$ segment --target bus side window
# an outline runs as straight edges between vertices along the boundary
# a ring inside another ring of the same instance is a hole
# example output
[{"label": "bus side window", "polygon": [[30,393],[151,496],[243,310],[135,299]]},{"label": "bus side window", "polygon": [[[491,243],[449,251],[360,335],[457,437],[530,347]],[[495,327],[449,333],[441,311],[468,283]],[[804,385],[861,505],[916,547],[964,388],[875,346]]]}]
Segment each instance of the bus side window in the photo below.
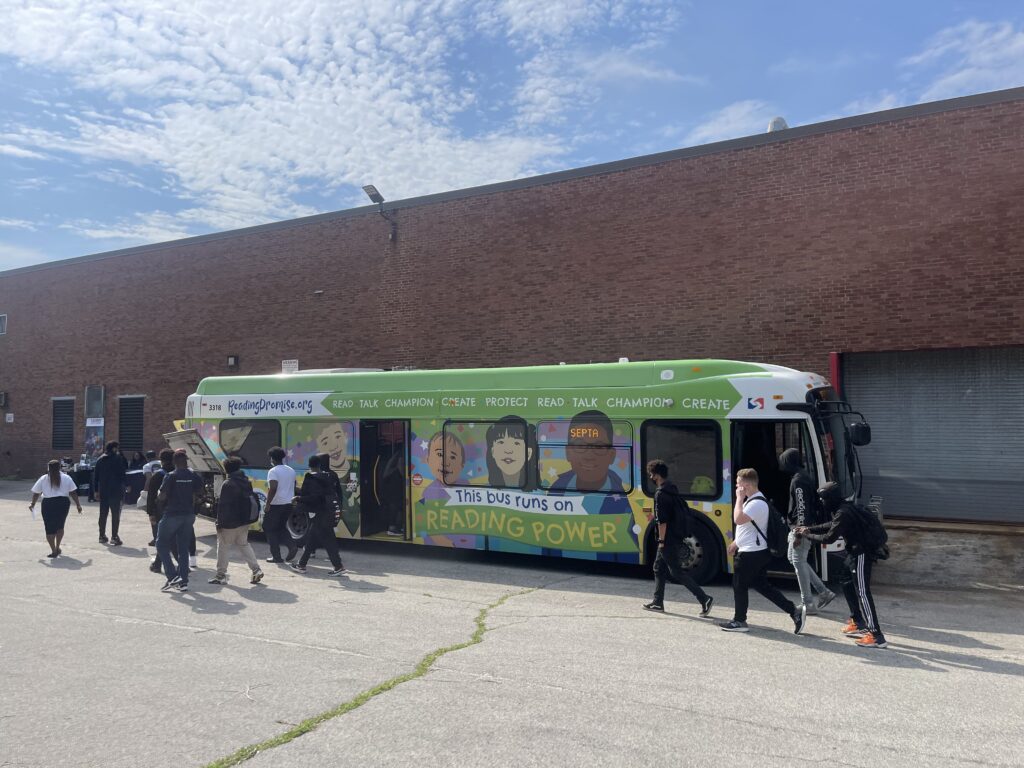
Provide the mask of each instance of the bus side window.
[{"label": "bus side window", "polygon": [[243,468],[258,469],[270,469],[270,460],[267,453],[270,448],[280,444],[280,423],[276,420],[238,420],[221,420],[219,427],[219,443],[225,455],[238,457],[242,462]]},{"label": "bus side window", "polygon": [[[684,421],[650,420],[644,422],[641,428],[642,462],[645,467],[649,460],[660,459],[668,465],[669,479],[676,484],[682,496],[692,499],[717,500],[721,495],[721,433],[719,425],[713,421]],[[655,486],[644,471],[643,488],[648,496],[654,496]]]},{"label": "bus side window", "polygon": [[432,437],[430,450],[437,450],[443,444],[443,482],[450,486],[477,486],[531,490],[537,487],[536,476],[537,456],[535,428],[524,420],[514,416],[508,416],[496,421],[446,421],[441,434]]},{"label": "bus side window", "polygon": [[567,420],[540,421],[537,426],[539,486],[554,494],[578,492],[617,495],[631,492],[633,488],[633,430],[631,422],[610,419],[600,411],[585,411]]}]

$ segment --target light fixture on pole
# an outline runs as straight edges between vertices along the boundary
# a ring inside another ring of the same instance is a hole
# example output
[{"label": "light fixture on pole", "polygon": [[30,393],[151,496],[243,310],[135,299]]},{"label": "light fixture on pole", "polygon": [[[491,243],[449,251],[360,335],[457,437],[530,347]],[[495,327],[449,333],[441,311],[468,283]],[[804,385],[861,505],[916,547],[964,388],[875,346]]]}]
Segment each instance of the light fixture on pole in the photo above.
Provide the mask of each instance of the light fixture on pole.
[{"label": "light fixture on pole", "polygon": [[393,217],[384,211],[384,198],[373,184],[362,186],[362,188],[372,202],[378,205],[378,212],[390,225],[389,239],[394,242],[397,238],[397,223]]}]

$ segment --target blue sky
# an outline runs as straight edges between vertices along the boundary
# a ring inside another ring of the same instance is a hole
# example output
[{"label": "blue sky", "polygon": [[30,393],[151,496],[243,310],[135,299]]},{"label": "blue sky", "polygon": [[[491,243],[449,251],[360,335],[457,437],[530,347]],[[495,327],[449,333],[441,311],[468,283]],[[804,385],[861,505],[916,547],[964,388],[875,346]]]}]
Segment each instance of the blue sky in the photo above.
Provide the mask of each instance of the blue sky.
[{"label": "blue sky", "polygon": [[1024,2],[691,3],[656,0],[367,0],[357,3],[316,0],[170,3],[91,0],[0,0],[0,261],[1,269],[365,205],[361,185],[373,182],[390,201],[759,133],[776,114],[795,125],[1024,84]]}]

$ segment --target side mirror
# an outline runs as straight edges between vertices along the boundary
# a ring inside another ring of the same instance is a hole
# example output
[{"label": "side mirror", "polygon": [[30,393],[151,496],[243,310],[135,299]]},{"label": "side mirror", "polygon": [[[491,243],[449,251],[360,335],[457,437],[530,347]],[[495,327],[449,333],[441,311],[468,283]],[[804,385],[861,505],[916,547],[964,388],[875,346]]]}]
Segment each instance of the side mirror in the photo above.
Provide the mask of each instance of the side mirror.
[{"label": "side mirror", "polygon": [[871,429],[869,424],[865,422],[855,422],[848,425],[848,431],[852,444],[856,446],[865,446],[870,444],[871,440]]}]

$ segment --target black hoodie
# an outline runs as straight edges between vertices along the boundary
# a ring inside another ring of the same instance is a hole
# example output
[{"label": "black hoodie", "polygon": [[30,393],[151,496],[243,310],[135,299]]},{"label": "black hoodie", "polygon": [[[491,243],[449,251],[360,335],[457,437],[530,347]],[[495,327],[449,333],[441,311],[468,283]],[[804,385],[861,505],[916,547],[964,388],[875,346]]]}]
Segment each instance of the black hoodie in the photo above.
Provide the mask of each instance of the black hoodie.
[{"label": "black hoodie", "polygon": [[249,525],[250,497],[252,486],[249,480],[240,469],[229,474],[222,486],[217,506],[216,527],[226,529],[234,529]]},{"label": "black hoodie", "polygon": [[666,546],[675,545],[689,536],[689,520],[690,512],[685,500],[681,497],[675,484],[666,480],[655,493],[654,501],[655,513],[655,524],[666,523]]},{"label": "black hoodie", "polygon": [[779,467],[784,473],[792,475],[790,484],[787,520],[791,527],[798,527],[814,525],[819,522],[820,517],[817,513],[817,490],[809,475],[804,468],[799,450],[793,449],[786,449],[779,457]]}]

